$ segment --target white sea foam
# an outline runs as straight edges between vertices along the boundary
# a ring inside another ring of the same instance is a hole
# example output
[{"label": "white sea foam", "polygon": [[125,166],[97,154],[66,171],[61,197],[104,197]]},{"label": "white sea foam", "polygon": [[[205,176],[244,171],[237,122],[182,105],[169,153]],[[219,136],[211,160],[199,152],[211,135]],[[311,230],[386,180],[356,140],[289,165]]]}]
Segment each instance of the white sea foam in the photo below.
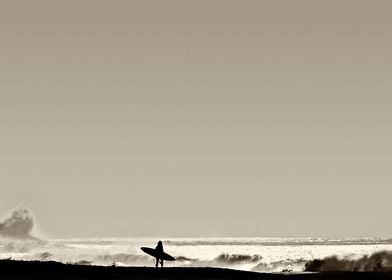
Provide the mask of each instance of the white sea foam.
[{"label": "white sea foam", "polygon": [[[329,256],[335,255],[340,258],[358,259],[366,255],[370,255],[379,251],[392,250],[392,240],[370,239],[348,239],[336,240],[305,238],[299,239],[293,238],[174,238],[172,239],[163,239],[165,251],[178,258],[176,262],[167,262],[166,266],[209,266],[260,271],[281,271],[285,269],[296,271],[302,271],[306,262],[315,259],[322,259]],[[84,239],[55,239],[43,241],[37,239],[19,240],[7,238],[0,238],[0,258],[11,258],[21,260],[51,260],[63,262],[81,263],[103,265],[112,265],[115,261],[116,265],[131,266],[153,266],[155,261],[140,250],[141,246],[155,247],[157,239],[153,238],[112,238],[102,239],[98,238]]]}]

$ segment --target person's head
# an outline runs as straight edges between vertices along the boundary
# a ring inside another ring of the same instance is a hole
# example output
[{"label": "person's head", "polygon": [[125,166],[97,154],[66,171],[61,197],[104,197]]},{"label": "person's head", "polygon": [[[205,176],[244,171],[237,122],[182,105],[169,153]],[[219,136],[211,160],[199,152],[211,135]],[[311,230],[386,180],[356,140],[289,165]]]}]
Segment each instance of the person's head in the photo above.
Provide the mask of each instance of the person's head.
[{"label": "person's head", "polygon": [[162,247],[162,241],[158,241],[158,246]]}]

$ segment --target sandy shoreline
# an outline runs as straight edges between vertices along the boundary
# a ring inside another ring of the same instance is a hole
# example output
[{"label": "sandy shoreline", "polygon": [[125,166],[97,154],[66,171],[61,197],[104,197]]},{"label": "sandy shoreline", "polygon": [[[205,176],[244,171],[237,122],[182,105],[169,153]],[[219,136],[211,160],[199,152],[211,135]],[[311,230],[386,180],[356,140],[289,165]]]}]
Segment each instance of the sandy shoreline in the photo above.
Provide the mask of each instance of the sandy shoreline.
[{"label": "sandy shoreline", "polygon": [[150,267],[115,267],[89,266],[65,264],[55,262],[51,262],[0,260],[0,279],[79,279],[138,279],[142,280],[147,279],[236,279],[267,279],[278,280],[282,279],[291,280],[312,280],[314,279],[327,280],[374,279],[392,279],[392,273],[358,272],[340,272],[292,274],[274,273],[260,273],[227,269],[213,268],[184,268],[180,267],[172,268],[157,269]]}]

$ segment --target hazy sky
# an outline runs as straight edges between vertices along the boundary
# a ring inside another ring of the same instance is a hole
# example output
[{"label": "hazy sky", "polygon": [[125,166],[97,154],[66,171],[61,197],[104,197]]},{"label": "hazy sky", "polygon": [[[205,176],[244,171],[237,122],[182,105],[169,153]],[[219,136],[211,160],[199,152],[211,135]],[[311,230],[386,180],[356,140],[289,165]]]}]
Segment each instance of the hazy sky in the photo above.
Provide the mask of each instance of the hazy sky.
[{"label": "hazy sky", "polygon": [[53,237],[120,236],[208,236],[345,237],[368,236],[391,237],[392,153],[392,1],[227,1],[96,1],[29,1],[1,1],[0,19],[0,215],[24,202],[32,210],[44,232]]}]

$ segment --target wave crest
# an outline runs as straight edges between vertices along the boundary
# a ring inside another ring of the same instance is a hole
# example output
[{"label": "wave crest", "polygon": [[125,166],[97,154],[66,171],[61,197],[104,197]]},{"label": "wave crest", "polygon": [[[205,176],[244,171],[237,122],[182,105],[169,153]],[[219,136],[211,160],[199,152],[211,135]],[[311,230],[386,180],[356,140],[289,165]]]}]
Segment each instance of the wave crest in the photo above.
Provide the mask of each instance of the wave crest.
[{"label": "wave crest", "polygon": [[384,251],[382,252],[375,253],[370,256],[365,256],[357,260],[340,259],[335,256],[330,257],[323,259],[318,259],[310,261],[305,265],[305,271],[313,272],[332,271],[344,271],[375,272],[392,272],[392,251]]},{"label": "wave crest", "polygon": [[262,258],[262,256],[258,255],[254,255],[236,254],[222,254],[220,255],[214,259],[215,262],[222,263],[232,264],[239,263],[237,264],[244,263],[250,263],[260,261]]}]

